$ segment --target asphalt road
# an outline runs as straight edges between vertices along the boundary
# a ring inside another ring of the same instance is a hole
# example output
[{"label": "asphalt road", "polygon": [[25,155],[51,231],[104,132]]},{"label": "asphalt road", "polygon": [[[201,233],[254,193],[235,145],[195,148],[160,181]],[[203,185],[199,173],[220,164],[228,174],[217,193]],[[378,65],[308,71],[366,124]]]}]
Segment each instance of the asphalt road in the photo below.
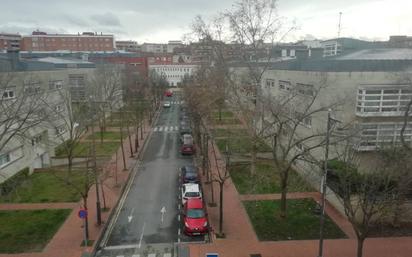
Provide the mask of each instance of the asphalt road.
[{"label": "asphalt road", "polygon": [[165,99],[171,102],[171,108],[164,108],[161,112],[143,155],[142,159],[136,167],[136,174],[129,189],[121,200],[117,214],[113,218],[106,233],[101,245],[102,249],[95,255],[99,257],[108,256],[158,257],[177,256],[173,251],[175,243],[193,241],[203,241],[205,237],[190,237],[183,235],[178,196],[179,192],[179,168],[184,165],[192,163],[192,157],[182,156],[179,152],[179,116],[181,100],[178,95]]}]

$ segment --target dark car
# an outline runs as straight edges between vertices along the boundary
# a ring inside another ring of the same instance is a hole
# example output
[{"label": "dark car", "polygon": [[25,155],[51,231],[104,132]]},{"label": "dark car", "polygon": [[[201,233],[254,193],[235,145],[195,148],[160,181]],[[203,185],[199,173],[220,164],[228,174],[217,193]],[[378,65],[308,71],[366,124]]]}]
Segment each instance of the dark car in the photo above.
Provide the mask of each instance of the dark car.
[{"label": "dark car", "polygon": [[195,154],[195,148],[193,144],[183,144],[181,147],[180,151],[182,155],[191,155]]},{"label": "dark car", "polygon": [[191,134],[192,132],[192,130],[190,126],[184,125],[185,126],[180,126],[180,135],[183,136],[185,134]]},{"label": "dark car", "polygon": [[181,172],[182,184],[189,183],[199,183],[200,181],[199,175],[196,167],[192,165],[189,165],[181,167]]}]

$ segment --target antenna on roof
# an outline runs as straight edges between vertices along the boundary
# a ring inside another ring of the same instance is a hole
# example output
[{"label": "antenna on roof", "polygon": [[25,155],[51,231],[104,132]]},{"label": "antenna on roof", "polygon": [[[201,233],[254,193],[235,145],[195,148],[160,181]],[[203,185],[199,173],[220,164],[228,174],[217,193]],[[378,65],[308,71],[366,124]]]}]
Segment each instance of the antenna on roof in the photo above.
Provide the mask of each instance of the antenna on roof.
[{"label": "antenna on roof", "polygon": [[341,30],[341,24],[342,12],[339,12],[339,17],[338,32],[338,38],[340,38]]}]

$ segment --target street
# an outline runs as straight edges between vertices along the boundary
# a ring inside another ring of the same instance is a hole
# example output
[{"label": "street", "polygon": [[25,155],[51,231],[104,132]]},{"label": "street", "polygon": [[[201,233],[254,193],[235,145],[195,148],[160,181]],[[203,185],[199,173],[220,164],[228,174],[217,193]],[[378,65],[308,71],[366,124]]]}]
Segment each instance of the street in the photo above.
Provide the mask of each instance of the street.
[{"label": "street", "polygon": [[179,170],[181,166],[192,163],[192,156],[182,156],[179,152],[179,112],[182,101],[175,95],[164,99],[171,102],[171,108],[163,108],[155,125],[141,159],[134,168],[135,176],[131,178],[131,183],[120,200],[119,207],[112,219],[100,245],[101,249],[95,255],[99,257],[108,256],[130,256],[137,257],[148,256],[152,257],[159,256],[174,256],[174,245],[179,242],[198,241],[204,241],[204,236],[192,238],[184,235],[180,214],[179,187]]}]

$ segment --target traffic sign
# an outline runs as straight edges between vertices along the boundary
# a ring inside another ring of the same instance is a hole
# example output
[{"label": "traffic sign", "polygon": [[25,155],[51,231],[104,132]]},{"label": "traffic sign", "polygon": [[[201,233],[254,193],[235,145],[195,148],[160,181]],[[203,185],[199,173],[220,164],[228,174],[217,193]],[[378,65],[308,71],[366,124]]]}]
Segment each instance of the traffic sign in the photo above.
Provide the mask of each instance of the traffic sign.
[{"label": "traffic sign", "polygon": [[83,209],[80,209],[78,212],[78,217],[82,219],[85,219],[86,218],[88,214],[87,210]]}]

